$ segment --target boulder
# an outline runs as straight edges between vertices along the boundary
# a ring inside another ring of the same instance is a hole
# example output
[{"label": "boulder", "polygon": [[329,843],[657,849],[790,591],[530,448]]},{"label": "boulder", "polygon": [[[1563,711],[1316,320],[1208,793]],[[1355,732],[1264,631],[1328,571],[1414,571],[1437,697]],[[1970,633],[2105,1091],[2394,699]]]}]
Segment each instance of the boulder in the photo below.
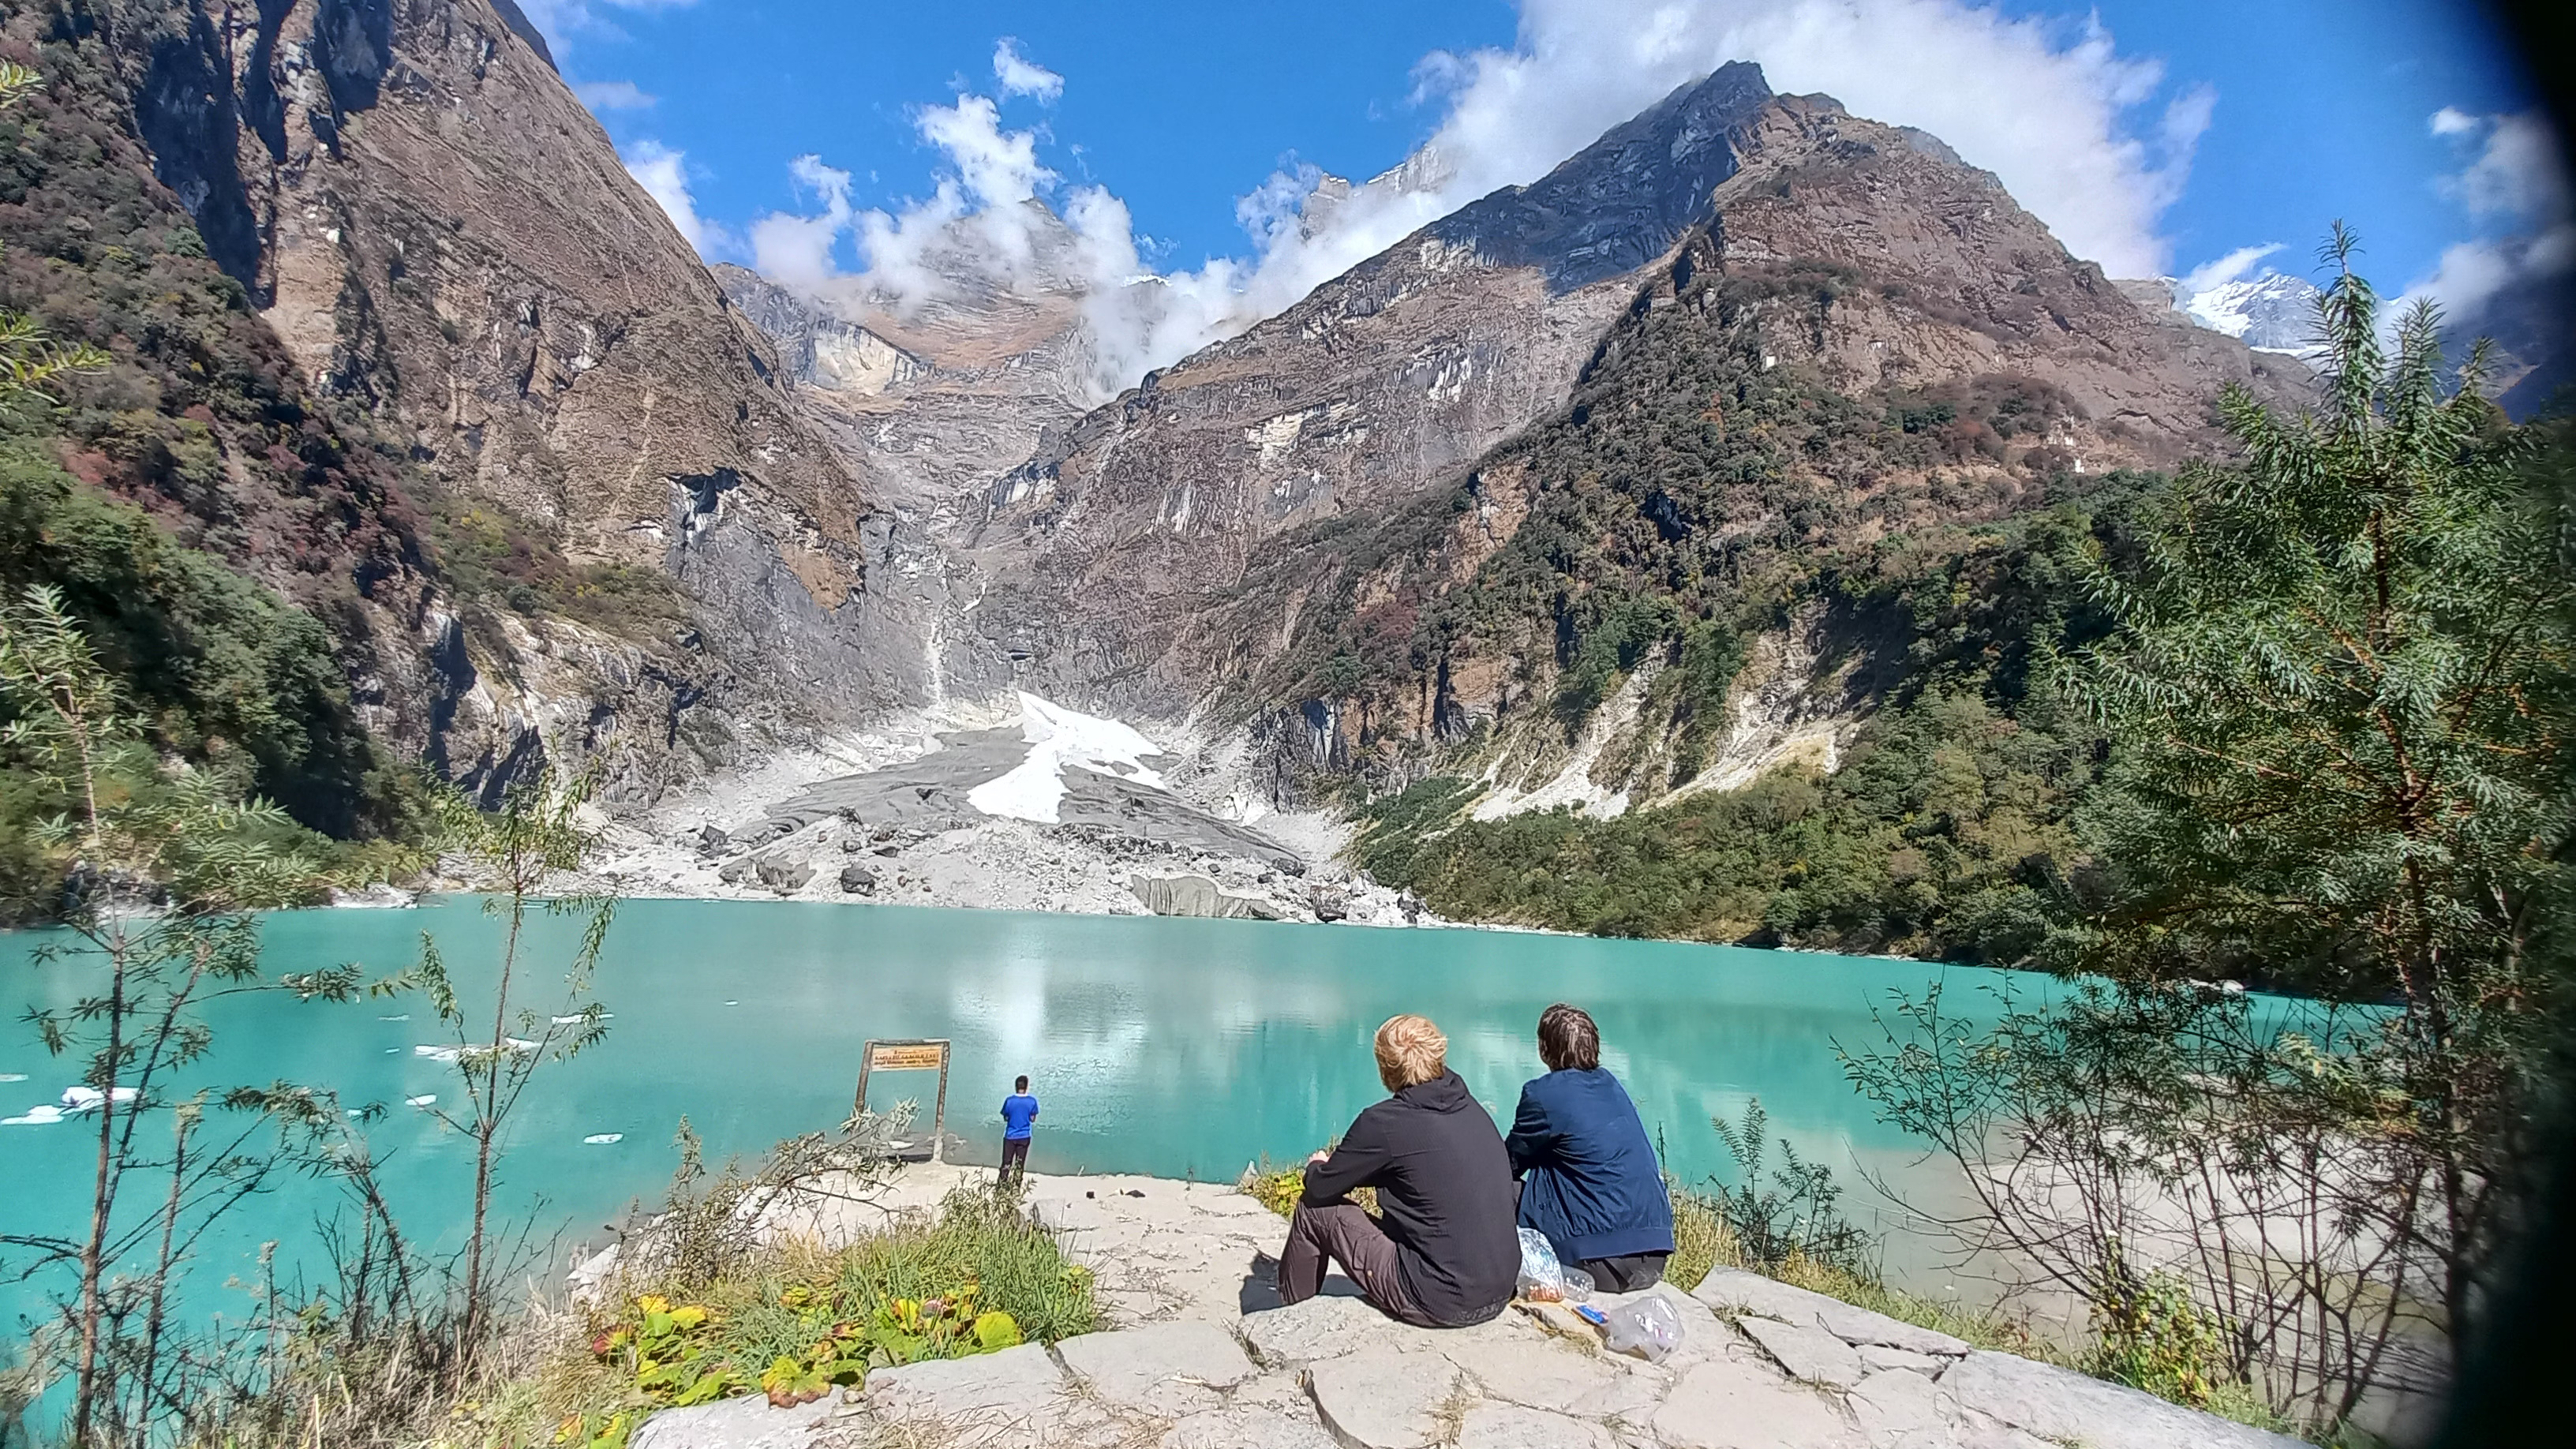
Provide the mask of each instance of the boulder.
[{"label": "boulder", "polygon": [[1756,1315],[1744,1315],[1735,1323],[1794,1377],[1805,1381],[1847,1388],[1861,1381],[1867,1371],[1859,1355],[1844,1341],[1814,1324],[1794,1324]]},{"label": "boulder", "polygon": [[1335,885],[1319,883],[1310,888],[1309,896],[1311,905],[1318,922],[1333,922],[1345,919],[1349,912],[1349,893],[1345,888]]},{"label": "boulder", "polygon": [[744,855],[727,862],[718,872],[719,880],[727,884],[742,885],[751,883],[756,878],[757,864],[755,857]]},{"label": "boulder", "polygon": [[1055,1349],[1065,1368],[1097,1398],[1113,1406],[1171,1419],[1222,1407],[1221,1391],[1251,1378],[1256,1370],[1232,1335],[1213,1323],[1189,1318],[1121,1331],[1088,1334],[1060,1341]]},{"label": "boulder", "polygon": [[724,830],[712,825],[704,825],[690,836],[684,836],[684,841],[692,845],[699,853],[710,857],[721,854],[730,847],[730,838]]},{"label": "boulder", "polygon": [[813,879],[815,872],[812,865],[778,854],[760,856],[756,863],[756,873],[761,884],[782,893],[800,889]]},{"label": "boulder", "polygon": [[725,835],[729,847],[740,849],[757,849],[795,832],[800,827],[795,819],[771,817],[739,828]]},{"label": "boulder", "polygon": [[858,865],[850,865],[842,868],[838,876],[839,887],[844,893],[865,895],[873,894],[878,884],[878,877],[874,872]]},{"label": "boulder", "polygon": [[763,1394],[755,1393],[692,1407],[659,1411],[643,1424],[630,1439],[630,1449],[807,1449],[819,1432],[833,1420],[838,1393],[813,1402],[788,1408],[774,1408]]},{"label": "boulder", "polygon": [[1185,917],[1276,920],[1279,914],[1265,902],[1224,892],[1214,880],[1198,874],[1173,877],[1132,876],[1129,883],[1131,892],[1154,914]]},{"label": "boulder", "polygon": [[1308,1370],[1308,1383],[1323,1424],[1346,1449],[1430,1449],[1444,1438],[1443,1414],[1464,1385],[1460,1370],[1439,1355],[1379,1345],[1318,1362]]},{"label": "boulder", "polygon": [[2300,1441],[2190,1410],[2136,1389],[2099,1380],[2074,1371],[2007,1354],[1976,1350],[1945,1372],[1938,1383],[1961,1407],[2044,1440],[2082,1443],[2092,1449],[2297,1449]]}]

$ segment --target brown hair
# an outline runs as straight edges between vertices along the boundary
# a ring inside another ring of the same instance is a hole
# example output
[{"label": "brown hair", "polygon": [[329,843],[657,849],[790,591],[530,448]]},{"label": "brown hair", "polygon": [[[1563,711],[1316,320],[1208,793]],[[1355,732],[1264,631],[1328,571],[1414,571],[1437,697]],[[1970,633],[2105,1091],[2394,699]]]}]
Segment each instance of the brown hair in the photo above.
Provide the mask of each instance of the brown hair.
[{"label": "brown hair", "polygon": [[1552,1070],[1577,1069],[1597,1069],[1599,1065],[1599,1033],[1594,1020],[1580,1008],[1561,1002],[1549,1006],[1540,1017],[1537,1030],[1539,1053],[1544,1064]]},{"label": "brown hair", "polygon": [[1383,1083],[1391,1092],[1432,1080],[1445,1070],[1446,1037],[1431,1021],[1419,1015],[1405,1014],[1390,1018],[1375,1032],[1374,1052]]}]

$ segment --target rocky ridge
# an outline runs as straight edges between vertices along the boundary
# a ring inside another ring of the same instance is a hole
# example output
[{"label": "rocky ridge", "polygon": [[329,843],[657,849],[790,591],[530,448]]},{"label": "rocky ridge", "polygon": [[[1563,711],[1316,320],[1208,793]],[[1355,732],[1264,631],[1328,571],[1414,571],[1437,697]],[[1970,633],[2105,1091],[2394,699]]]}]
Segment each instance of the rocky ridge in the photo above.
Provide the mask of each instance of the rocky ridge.
[{"label": "rocky ridge", "polygon": [[[1660,1298],[1683,1323],[1681,1344],[1660,1364],[1609,1353],[1569,1315],[1534,1316],[1516,1308],[1477,1328],[1436,1331],[1399,1326],[1370,1307],[1336,1274],[1315,1300],[1280,1308],[1268,1280],[1286,1225],[1258,1203],[1226,1187],[1124,1177],[1028,1178],[1029,1206],[1095,1274],[1108,1328],[1052,1346],[875,1371],[864,1391],[781,1411],[757,1396],[655,1415],[634,1436],[635,1449],[823,1449],[887,1442],[969,1446],[1159,1446],[1163,1449],[1977,1449],[2288,1449],[2297,1443],[2056,1367],[1992,1351],[1749,1274],[1720,1269],[1688,1295],[1669,1286],[1592,1300],[1605,1309],[1638,1297]],[[878,1204],[789,1204],[774,1212],[775,1228],[835,1240],[903,1209],[925,1206],[976,1169],[915,1168]]]},{"label": "rocky ridge", "polygon": [[[1592,724],[1608,730],[1579,768],[1600,799],[1737,782],[1787,756],[1738,750],[1692,761],[1673,747],[1690,718],[1744,721],[1766,682],[1750,676],[1693,705],[1653,679],[1684,652],[1685,624],[1742,631],[1742,660],[1804,655],[1817,664],[1790,715],[1862,719],[1902,664],[1903,640],[1865,638],[1848,618],[1814,642],[1817,578],[1969,547],[1966,531],[2080,492],[2108,471],[2160,467],[2219,443],[2210,408],[2222,380],[2291,398],[2307,385],[2304,366],[2146,312],[2097,268],[2073,258],[1993,180],[1924,136],[1851,116],[1826,97],[1773,96],[1726,136],[1737,166],[1713,194],[1715,215],[1637,283],[1574,386],[1570,406],[1412,497],[1361,508],[1273,540],[1231,584],[1204,597],[1172,656],[1230,711],[1266,721],[1279,750],[1325,771],[1435,754],[1458,741],[1515,732],[1500,781],[1531,798],[1561,798],[1533,788],[1581,757]],[[1630,626],[1639,609],[1665,609],[1656,639],[1628,638],[1594,700],[1566,704],[1586,635]],[[1807,748],[1813,734],[1783,721],[1782,748]]]},{"label": "rocky ridge", "polygon": [[974,547],[985,572],[1001,582],[977,619],[1042,685],[1115,707],[1177,716],[1197,698],[1197,680],[1167,657],[1195,610],[1236,580],[1269,541],[1299,524],[1413,496],[1429,480],[1558,405],[1604,328],[1632,298],[1631,276],[1706,214],[1709,193],[1735,166],[1724,135],[1769,98],[1758,69],[1739,62],[1679,91],[1526,187],[1505,188],[1422,230],[1319,288],[1284,312],[1184,360],[1103,406],[992,486]]},{"label": "rocky ridge", "polygon": [[420,647],[467,674],[459,714],[487,725],[477,744],[431,750],[448,773],[501,780],[542,755],[546,737],[609,762],[614,794],[638,801],[731,755],[742,741],[827,726],[924,698],[937,671],[918,642],[944,599],[899,570],[888,517],[802,413],[771,342],[739,314],[555,72],[540,38],[507,0],[293,0],[262,6],[107,4],[96,19],[132,86],[134,123],[161,178],[191,210],[209,254],[236,278],[318,395],[366,416],[466,526],[560,552],[574,568],[625,568],[665,589],[677,616],[596,627],[528,613],[506,628],[459,632],[432,624]]}]

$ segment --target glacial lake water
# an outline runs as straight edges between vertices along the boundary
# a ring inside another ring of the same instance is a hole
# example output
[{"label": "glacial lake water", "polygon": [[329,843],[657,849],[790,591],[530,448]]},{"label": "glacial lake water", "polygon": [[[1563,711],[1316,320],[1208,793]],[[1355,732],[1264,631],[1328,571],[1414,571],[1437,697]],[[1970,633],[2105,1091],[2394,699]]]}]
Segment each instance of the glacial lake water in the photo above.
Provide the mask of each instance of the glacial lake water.
[{"label": "glacial lake water", "polygon": [[[1995,988],[2045,993],[2045,978],[1885,959],[1470,930],[1418,930],[795,903],[641,900],[622,903],[593,992],[611,1014],[606,1041],[572,1061],[545,1065],[512,1122],[499,1208],[571,1243],[606,1241],[601,1226],[669,1181],[674,1130],[685,1115],[715,1160],[839,1122],[849,1110],[864,1040],[940,1036],[955,1042],[947,1118],[965,1161],[998,1161],[998,1107],[1015,1073],[1029,1073],[1043,1105],[1031,1168],[1233,1180],[1250,1161],[1298,1159],[1380,1095],[1368,1046],[1375,1025],[1400,1010],[1430,1014],[1451,1037],[1450,1063],[1506,1124],[1523,1081],[1540,1071],[1531,1036],[1539,1011],[1556,999],[1583,1004],[1601,1024],[1605,1053],[1685,1181],[1734,1170],[1708,1123],[1759,1096],[1777,1134],[1840,1173],[1856,1217],[1886,1216],[1860,1171],[1937,1200],[1947,1177],[1851,1089],[1835,1050],[1879,1043],[1872,1012],[1947,977],[1951,1008],[1991,1015]],[[368,1133],[391,1198],[414,1237],[451,1246],[461,1238],[472,1172],[469,1146],[406,1100],[461,1097],[455,1069],[416,1049],[450,1042],[419,995],[335,1006],[264,994],[217,1003],[213,1053],[187,1074],[185,1086],[296,1081],[391,1109]],[[269,974],[348,962],[385,974],[409,964],[429,930],[469,998],[487,987],[498,931],[469,898],[405,909],[281,913],[265,923]],[[312,1260],[315,1220],[333,1196],[307,1180],[280,1177],[199,1244],[185,1298],[192,1313],[244,1314],[263,1241],[286,1267]],[[83,1219],[97,1139],[74,1118],[0,1127],[0,1234],[72,1232]],[[0,936],[0,1075],[0,1116],[22,1117],[78,1079],[72,1063],[47,1057],[22,1011],[96,990],[74,963],[35,964],[38,932]],[[933,1074],[878,1075],[872,1105],[918,1095],[926,1127]],[[39,1309],[42,1280],[0,1284],[0,1323]],[[1889,1268],[1932,1292],[1949,1287],[1928,1260],[1899,1246]],[[534,961],[559,961],[571,942],[564,922],[540,922]],[[538,975],[528,1005],[559,1010],[561,977]],[[139,1182],[127,1202],[147,1214],[161,1193]]]}]

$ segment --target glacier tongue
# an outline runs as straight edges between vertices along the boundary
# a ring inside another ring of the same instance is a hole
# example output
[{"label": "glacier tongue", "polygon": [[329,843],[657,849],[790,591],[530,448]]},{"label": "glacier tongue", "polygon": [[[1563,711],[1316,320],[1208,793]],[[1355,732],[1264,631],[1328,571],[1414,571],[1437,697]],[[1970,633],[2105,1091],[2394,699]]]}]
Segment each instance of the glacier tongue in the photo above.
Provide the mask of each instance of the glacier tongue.
[{"label": "glacier tongue", "polygon": [[1166,788],[1161,776],[1143,763],[1144,757],[1160,755],[1160,749],[1129,725],[1066,708],[1020,691],[1022,732],[1031,747],[1026,759],[1005,774],[975,787],[968,795],[968,803],[985,814],[1049,824],[1059,823],[1066,768],[1080,768],[1125,779],[1156,790]]}]

